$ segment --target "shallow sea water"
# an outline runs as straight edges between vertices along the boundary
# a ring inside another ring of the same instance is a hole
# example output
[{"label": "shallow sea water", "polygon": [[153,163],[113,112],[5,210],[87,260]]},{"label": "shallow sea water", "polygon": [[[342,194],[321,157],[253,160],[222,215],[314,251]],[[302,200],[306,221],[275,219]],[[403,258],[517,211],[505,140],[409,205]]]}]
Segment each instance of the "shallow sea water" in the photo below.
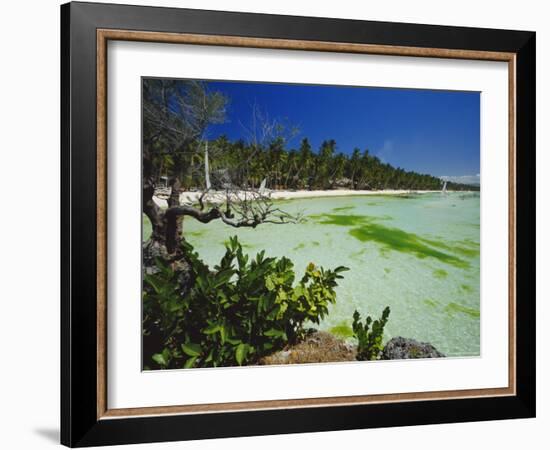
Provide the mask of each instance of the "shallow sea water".
[{"label": "shallow sea water", "polygon": [[377,317],[388,304],[392,312],[385,330],[385,341],[397,335],[430,342],[448,356],[479,356],[480,342],[480,275],[479,254],[480,232],[480,200],[478,195],[454,193],[447,194],[433,193],[406,197],[380,195],[312,198],[278,202],[281,208],[291,213],[303,212],[306,223],[281,225],[264,224],[254,229],[235,229],[217,221],[204,225],[190,218],[185,219],[184,234],[205,262],[213,266],[224,254],[224,244],[230,236],[237,235],[245,250],[252,255],[265,248],[267,256],[287,256],[294,262],[297,277],[301,277],[306,265],[311,262],[329,269],[342,265],[350,267],[337,289],[337,301],[319,328],[327,331],[350,327],[354,310]]}]

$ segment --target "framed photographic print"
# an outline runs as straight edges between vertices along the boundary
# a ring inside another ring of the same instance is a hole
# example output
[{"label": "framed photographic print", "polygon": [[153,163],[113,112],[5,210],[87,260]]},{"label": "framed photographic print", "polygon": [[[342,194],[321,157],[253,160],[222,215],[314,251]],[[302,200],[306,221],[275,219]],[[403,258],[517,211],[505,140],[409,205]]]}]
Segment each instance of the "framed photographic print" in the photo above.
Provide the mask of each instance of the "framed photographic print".
[{"label": "framed photographic print", "polygon": [[535,33],[529,32],[69,2],[61,7],[62,105],[62,444],[84,446],[531,417],[535,416]]}]

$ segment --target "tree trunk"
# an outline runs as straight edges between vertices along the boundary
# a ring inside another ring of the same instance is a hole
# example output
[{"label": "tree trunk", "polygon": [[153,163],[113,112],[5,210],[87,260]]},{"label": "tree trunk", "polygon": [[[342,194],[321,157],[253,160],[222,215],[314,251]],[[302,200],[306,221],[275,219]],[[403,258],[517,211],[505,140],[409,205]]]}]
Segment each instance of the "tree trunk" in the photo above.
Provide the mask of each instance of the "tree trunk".
[{"label": "tree trunk", "polygon": [[[152,234],[150,239],[143,247],[143,262],[146,272],[155,266],[155,258],[160,258],[167,261],[172,261],[177,259],[177,251],[180,247],[182,223],[183,217],[169,216],[155,203],[153,198],[155,190],[153,167],[148,146],[145,145],[143,155],[143,185],[142,204],[143,212],[150,220],[152,227]],[[179,205],[180,181],[176,178],[171,181],[172,191],[168,203],[169,208]]]},{"label": "tree trunk", "polygon": [[165,238],[165,226],[161,209],[156,205],[153,199],[155,188],[155,183],[154,179],[153,166],[148,145],[144,145],[143,160],[143,180],[142,205],[143,211],[150,220],[152,227],[152,233],[151,240],[160,242],[164,242]]},{"label": "tree trunk", "polygon": [[[182,237],[183,216],[170,216],[165,218],[165,244],[169,253],[171,254],[176,252],[180,245]],[[171,193],[168,202],[168,208],[176,207],[180,205],[180,196],[181,184],[178,178],[176,176],[171,182]]]}]

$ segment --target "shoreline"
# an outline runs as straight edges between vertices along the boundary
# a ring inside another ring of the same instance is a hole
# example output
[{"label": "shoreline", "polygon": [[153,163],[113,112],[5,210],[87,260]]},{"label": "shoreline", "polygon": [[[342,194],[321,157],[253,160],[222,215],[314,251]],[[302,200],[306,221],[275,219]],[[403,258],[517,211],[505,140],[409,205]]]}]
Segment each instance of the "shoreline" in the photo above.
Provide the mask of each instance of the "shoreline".
[{"label": "shoreline", "polygon": [[[378,195],[397,196],[423,194],[441,193],[441,190],[362,190],[340,189],[332,190],[298,190],[294,191],[286,190],[266,190],[266,195],[275,200],[288,200],[308,198],[331,197],[358,196],[374,196]],[[182,204],[197,203],[202,192],[185,191],[180,194],[180,201]],[[215,203],[223,202],[224,191],[212,191],[207,197],[208,201]],[[167,202],[165,198],[161,198],[156,195],[152,198],[159,207],[167,207]],[[479,192],[477,191],[449,191],[449,193],[459,192],[466,193]]]}]

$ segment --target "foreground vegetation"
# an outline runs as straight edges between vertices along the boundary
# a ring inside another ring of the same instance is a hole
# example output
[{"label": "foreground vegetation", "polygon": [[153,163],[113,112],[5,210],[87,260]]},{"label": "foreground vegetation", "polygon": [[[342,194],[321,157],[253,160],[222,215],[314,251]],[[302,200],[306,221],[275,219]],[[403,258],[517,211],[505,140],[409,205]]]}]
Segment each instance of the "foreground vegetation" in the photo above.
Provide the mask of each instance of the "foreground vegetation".
[{"label": "foreground vegetation", "polygon": [[[144,350],[152,359],[145,358],[145,364],[155,363],[159,368],[194,367],[210,367],[249,364],[268,354],[300,339],[304,333],[304,322],[316,324],[328,314],[328,306],[336,300],[335,288],[345,266],[328,271],[310,264],[302,278],[296,284],[292,261],[287,258],[268,258],[261,252],[252,261],[243,252],[242,247],[235,236],[226,246],[226,252],[219,264],[212,271],[202,262],[189,244],[184,244],[185,258],[190,266],[191,280],[181,280],[177,271],[159,261],[160,272],[145,276],[143,300],[144,310]],[[162,348],[154,348],[155,344],[161,344]]]},{"label": "foreground vegetation", "polygon": [[[301,341],[307,332],[306,326],[317,324],[328,314],[328,307],[336,301],[335,289],[347,267],[338,267],[333,270],[326,270],[310,263],[301,278],[297,281],[292,262],[286,258],[270,258],[261,252],[251,259],[243,253],[242,246],[234,236],[226,246],[226,253],[212,272],[188,243],[184,243],[184,254],[190,269],[183,273],[158,260],[158,273],[144,275],[143,306],[143,331],[144,369],[155,369],[229,366],[255,364],[263,357]],[[368,316],[365,326],[354,323],[354,332],[359,344],[358,359],[365,360],[377,359],[381,351],[383,329],[389,314],[387,307],[381,319],[368,329],[372,319]]]}]

